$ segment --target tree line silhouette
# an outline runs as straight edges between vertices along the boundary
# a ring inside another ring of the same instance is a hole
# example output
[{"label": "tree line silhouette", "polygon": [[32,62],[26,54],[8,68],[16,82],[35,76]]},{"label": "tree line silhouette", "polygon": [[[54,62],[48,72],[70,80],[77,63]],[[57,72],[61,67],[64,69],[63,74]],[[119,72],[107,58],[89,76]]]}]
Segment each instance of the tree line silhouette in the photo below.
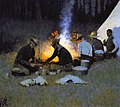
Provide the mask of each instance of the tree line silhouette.
[{"label": "tree line silhouette", "polygon": [[[65,0],[0,0],[0,17],[3,18],[3,17],[18,18],[24,20],[34,19],[35,20],[47,19],[50,20],[58,20],[59,18],[60,13]],[[108,16],[119,0],[75,0],[74,8],[73,9],[74,19],[77,21],[96,21],[105,20]]]},{"label": "tree line silhouette", "polygon": [[[1,36],[0,43],[0,53],[5,51],[6,52],[13,51],[16,45],[16,43],[21,43],[27,33],[26,28],[22,26],[23,27],[19,26],[25,22],[23,21],[29,22],[27,23],[28,25],[26,26],[32,29],[32,25],[29,23],[32,23],[32,20],[36,20],[35,22],[39,21],[43,23],[43,18],[46,22],[46,20],[52,20],[52,22],[56,21],[56,22],[60,21],[60,19],[61,11],[64,5],[65,1],[65,0],[4,0],[0,0],[0,38]],[[76,23],[82,22],[83,24],[87,22],[95,22],[94,24],[98,24],[96,22],[101,23],[106,19],[115,6],[119,0],[74,0],[75,2],[73,6],[72,13],[73,14],[72,21],[74,23],[78,22]],[[36,27],[42,23],[37,23],[35,26],[36,29],[40,27]],[[9,19],[13,19],[13,21],[9,23]],[[15,20],[14,22],[14,19],[18,19],[20,20]],[[44,35],[42,31],[41,29],[42,35]],[[50,26],[51,28],[51,25],[47,25]],[[68,0],[66,0],[66,1],[70,1]],[[16,31],[15,29],[16,27]],[[24,28],[24,32],[23,30]]]}]

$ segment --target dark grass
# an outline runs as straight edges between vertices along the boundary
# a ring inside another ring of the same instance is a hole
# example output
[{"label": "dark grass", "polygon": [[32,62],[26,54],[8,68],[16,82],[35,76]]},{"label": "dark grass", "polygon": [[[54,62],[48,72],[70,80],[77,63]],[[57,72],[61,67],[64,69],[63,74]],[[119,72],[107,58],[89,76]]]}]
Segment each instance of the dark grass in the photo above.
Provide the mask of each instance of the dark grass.
[{"label": "dark grass", "polygon": [[110,59],[97,62],[92,65],[87,76],[78,76],[89,83],[88,85],[74,84],[71,83],[67,85],[61,85],[55,84],[55,80],[59,79],[60,78],[70,73],[63,73],[55,75],[44,76],[44,77],[48,82],[48,86],[33,86],[25,88],[25,87],[20,86],[19,82],[25,79],[35,77],[35,74],[32,75],[27,77],[18,77],[16,78],[12,76],[8,77],[5,74],[5,72],[9,72],[12,67],[12,63],[11,63],[9,58],[7,57],[10,55],[5,55],[3,58],[2,54],[0,59],[2,62],[0,63],[2,63],[0,67],[0,86],[1,88],[0,93],[0,97],[4,97],[7,98],[7,104],[11,107],[69,107],[67,106],[74,107],[119,107],[120,105],[120,99],[119,101],[120,95],[120,73],[119,75],[120,67],[119,69],[120,63],[120,59]]}]

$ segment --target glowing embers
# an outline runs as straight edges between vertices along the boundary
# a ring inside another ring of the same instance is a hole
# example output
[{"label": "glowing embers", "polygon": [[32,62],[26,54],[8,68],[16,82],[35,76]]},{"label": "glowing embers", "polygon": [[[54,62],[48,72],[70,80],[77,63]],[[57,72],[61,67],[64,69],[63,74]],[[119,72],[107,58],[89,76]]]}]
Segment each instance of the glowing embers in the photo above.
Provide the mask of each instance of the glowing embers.
[{"label": "glowing embers", "polygon": [[49,38],[49,40],[53,41],[52,40],[52,39],[60,37],[59,36],[59,34],[57,30],[54,30],[56,31],[52,32]]},{"label": "glowing embers", "polygon": [[[71,54],[73,59],[78,56],[77,47],[77,45],[69,40],[61,39],[60,40],[60,44],[66,48]],[[53,54],[54,50],[54,49],[51,45],[52,40],[51,42],[52,38],[50,41],[47,41],[43,43],[43,45],[41,55],[41,60],[44,61],[47,59]],[[58,57],[57,57],[52,60],[56,62],[58,61]]]},{"label": "glowing embers", "polygon": [[[48,59],[50,57],[51,57],[54,51],[54,49],[51,45],[51,41],[47,41],[43,43],[43,46],[41,54],[41,60],[44,61]],[[59,61],[58,60],[58,57],[56,57],[52,60],[55,62]]]}]

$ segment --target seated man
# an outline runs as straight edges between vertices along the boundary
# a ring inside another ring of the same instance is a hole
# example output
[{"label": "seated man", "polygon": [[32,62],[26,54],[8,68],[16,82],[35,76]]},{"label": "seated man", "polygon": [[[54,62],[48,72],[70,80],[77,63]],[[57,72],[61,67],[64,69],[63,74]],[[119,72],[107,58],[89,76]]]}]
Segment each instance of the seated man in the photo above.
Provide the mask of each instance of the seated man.
[{"label": "seated man", "polygon": [[90,36],[89,34],[90,40],[90,44],[92,45],[93,49],[93,54],[95,62],[96,61],[105,59],[104,58],[104,48],[102,42],[98,39],[97,38],[96,32],[91,32]]},{"label": "seated man", "polygon": [[72,69],[72,57],[68,50],[63,47],[63,46],[59,44],[59,39],[53,39],[52,44],[53,48],[55,49],[52,56],[45,61],[45,63],[47,63],[51,61],[57,56],[58,56],[59,60],[56,64],[60,65],[60,66],[65,68],[65,71],[71,71]]},{"label": "seated man", "polygon": [[92,45],[85,40],[84,39],[82,35],[78,35],[78,40],[77,38],[78,44],[78,57],[82,59],[83,60],[89,60],[90,61],[90,65],[93,61],[93,50]]},{"label": "seated man", "polygon": [[106,47],[106,48],[105,58],[109,58],[107,59],[112,58],[116,58],[117,56],[117,54],[119,47],[117,42],[114,38],[112,34],[112,30],[110,29],[107,30],[107,34],[108,38],[106,42],[106,40],[104,40],[104,44]]},{"label": "seated man", "polygon": [[[35,57],[35,49],[34,49],[37,45],[38,44],[38,40],[35,38],[31,38],[30,41],[31,42],[27,45],[21,48],[18,53],[15,60],[14,64],[14,68],[12,70],[12,75],[16,76],[20,76],[32,73],[33,72],[37,71],[37,67],[33,66],[35,65],[31,63],[34,63],[35,59],[34,55]],[[25,69],[23,71],[23,68],[27,68]]]}]

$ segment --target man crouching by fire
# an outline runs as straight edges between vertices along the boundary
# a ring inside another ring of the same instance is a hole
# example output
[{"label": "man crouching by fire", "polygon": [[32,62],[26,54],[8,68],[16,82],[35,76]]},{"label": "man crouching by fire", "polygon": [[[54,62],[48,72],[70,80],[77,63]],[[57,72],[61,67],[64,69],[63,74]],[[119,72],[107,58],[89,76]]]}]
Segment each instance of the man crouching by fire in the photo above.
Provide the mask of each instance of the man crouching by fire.
[{"label": "man crouching by fire", "polygon": [[15,60],[14,65],[14,66],[11,72],[12,72],[12,75],[17,76],[21,76],[28,75],[38,70],[38,68],[39,67],[35,66],[34,62],[35,64],[35,48],[38,44],[38,39],[37,39],[34,37],[33,36],[30,40],[30,43],[27,45],[21,48],[18,53]]},{"label": "man crouching by fire", "polygon": [[55,39],[57,38],[53,39],[52,43],[52,47],[55,49],[51,57],[46,60],[45,63],[49,63],[51,61],[57,56],[58,56],[59,60],[58,62],[55,62],[53,63],[58,65],[58,69],[60,69],[60,73],[62,71],[71,71],[72,69],[72,57],[68,50],[63,47],[63,46],[59,44],[60,39]]}]

